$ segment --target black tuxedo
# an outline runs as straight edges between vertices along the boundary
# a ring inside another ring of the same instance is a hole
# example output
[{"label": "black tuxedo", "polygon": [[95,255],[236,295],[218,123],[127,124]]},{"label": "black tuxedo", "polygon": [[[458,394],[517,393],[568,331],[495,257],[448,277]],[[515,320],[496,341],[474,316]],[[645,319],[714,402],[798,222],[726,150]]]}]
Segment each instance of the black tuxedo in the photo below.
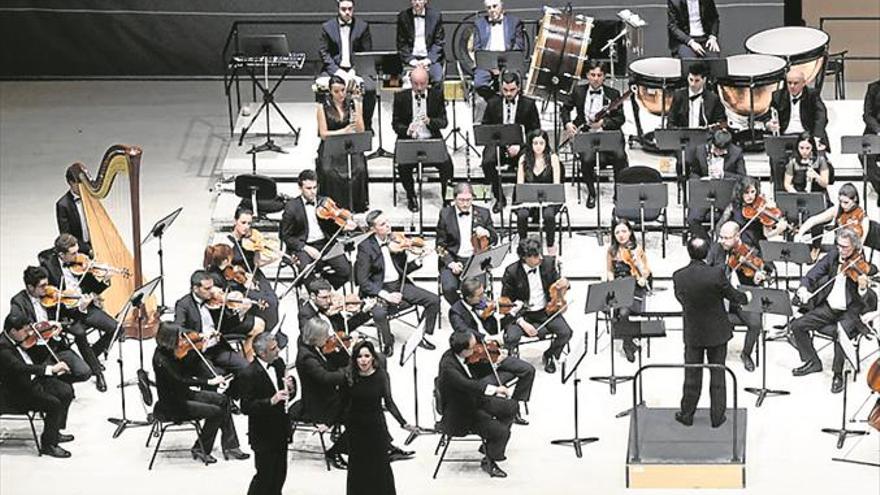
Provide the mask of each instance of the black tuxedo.
[{"label": "black tuxedo", "polygon": [[[221,338],[219,342],[204,351],[204,354],[218,373],[232,372],[237,374],[248,366],[248,362],[240,353],[236,352],[226,340]],[[189,293],[178,300],[175,304],[174,323],[182,328],[202,333],[204,331],[201,318],[200,307],[193,294]],[[248,317],[243,321],[231,311],[227,311],[215,310],[209,310],[215,327],[223,335],[233,334],[238,335],[247,334],[253,326],[253,317]],[[200,370],[200,375],[204,377],[214,376],[199,360],[194,366]],[[238,384],[233,381],[236,392]],[[221,322],[221,311],[223,315]]]},{"label": "black tuxedo", "polygon": [[[281,222],[281,236],[287,253],[295,256],[301,269],[314,261],[304,250],[309,234],[309,224],[307,220],[304,199],[300,196],[289,200],[285,206]],[[350,265],[344,256],[338,256],[331,259],[325,259],[318,263],[312,273],[316,274],[320,273],[337,289],[349,280],[351,273]],[[311,242],[310,246],[320,251],[333,236],[339,227],[331,220],[318,219],[318,224],[324,236],[322,240]],[[324,266],[332,267],[332,273],[326,273],[322,271]],[[319,195],[316,199],[316,204],[320,204],[325,197]],[[308,280],[313,280],[310,276]]]},{"label": "black tuxedo", "polygon": [[[60,259],[53,249],[48,249],[38,253],[38,259],[41,266],[47,270],[49,283],[61,289],[62,287],[63,271]],[[91,293],[100,294],[110,285],[100,281],[89,272],[82,277],[80,284],[80,288],[83,293]],[[65,284],[63,288],[67,288]]]},{"label": "black tuxedo", "polygon": [[[532,131],[540,128],[540,118],[535,101],[531,98],[519,94],[517,98],[516,111],[514,117],[514,123],[522,125],[525,137]],[[481,164],[484,176],[491,186],[494,196],[499,200],[504,196],[499,179],[497,148],[488,146],[484,148]],[[487,106],[482,118],[482,125],[498,125],[503,124],[506,110],[506,99],[497,96],[488,99]],[[516,170],[524,144],[520,148],[520,153],[510,157],[505,148],[501,154],[501,166],[511,170]]]},{"label": "black tuxedo", "polygon": [[[803,87],[800,99],[800,117],[803,128],[815,137],[820,139],[825,145],[830,147],[826,131],[827,121],[827,110],[819,92],[815,89],[808,87]],[[785,86],[772,94],[771,106],[777,110],[781,134],[785,131],[791,119],[791,96]]]},{"label": "black tuxedo", "polygon": [[[459,298],[458,289],[460,284],[459,275],[453,274],[448,265],[453,262],[460,262],[465,266],[469,258],[461,257],[457,254],[463,242],[470,243],[472,232],[459,233],[458,216],[459,212],[455,205],[450,205],[442,209],[439,215],[437,230],[436,245],[446,250],[446,254],[439,258],[439,266],[441,289],[448,303],[452,304]],[[489,241],[491,247],[499,240],[493,225],[491,213],[488,209],[474,205],[471,209],[472,221],[471,219],[472,229],[479,226],[489,231]]]},{"label": "black tuxedo", "polygon": [[[433,140],[442,138],[441,130],[447,127],[448,123],[442,87],[436,86],[427,91],[425,102],[425,114],[429,119],[427,126]],[[392,127],[400,140],[407,140],[411,139],[407,132],[409,127],[413,120],[413,90],[407,89],[394,94]],[[441,182],[441,197],[445,198],[446,186],[452,181],[453,167],[451,158],[447,156],[445,162],[422,164],[428,166],[436,166],[439,170]],[[414,198],[415,194],[413,175],[415,164],[397,164],[402,184],[409,198]]]},{"label": "black tuxedo", "polygon": [[[251,482],[248,491],[248,495],[279,495],[286,479],[287,469],[287,444],[291,434],[291,423],[283,401],[272,406],[271,399],[277,392],[259,359],[255,358],[241,373],[238,378],[241,395],[241,411],[248,416],[248,434],[249,442],[255,456],[256,473]],[[279,390],[284,390],[284,362],[279,358],[270,364],[269,370],[274,373],[275,383]]]},{"label": "black tuxedo", "polygon": [[[299,305],[298,315],[298,321],[301,329],[307,320],[318,316],[318,310],[309,299]],[[348,318],[347,327],[350,332],[367,322],[370,318],[369,312],[357,312]],[[340,313],[324,316],[330,320],[332,328],[336,331],[344,331],[346,325],[344,317]]]},{"label": "black tuxedo", "polygon": [[[331,76],[339,70],[342,62],[342,43],[338,16],[322,23],[320,53],[322,61],[322,76]],[[355,62],[353,55],[357,52],[371,51],[373,47],[369,25],[366,21],[354,17],[351,25],[349,40],[345,40],[349,45],[349,56],[352,67]],[[363,117],[365,128],[370,131],[372,124],[372,116],[375,108],[376,96],[375,81],[371,78],[364,78]]]},{"label": "black tuxedo", "polygon": [[[667,123],[668,128],[689,128],[690,98],[689,88],[685,87],[677,90],[673,94],[673,100],[669,111]],[[726,121],[726,112],[722,103],[718,95],[707,87],[705,87],[702,93],[702,100],[700,116],[700,127],[721,123]]]},{"label": "black tuxedo", "polygon": [[470,432],[474,432],[480,435],[486,443],[486,456],[493,460],[502,459],[510,436],[510,427],[516,415],[517,405],[515,401],[485,395],[486,386],[476,379],[470,376],[450,348],[442,356],[439,365],[439,373],[435,383],[441,398],[439,407],[442,412],[442,418],[440,422],[443,432],[453,435],[463,435]]},{"label": "black tuxedo", "polygon": [[[711,152],[710,145],[701,145],[699,146],[689,146],[686,151],[685,157],[686,163],[686,173],[691,178],[709,177],[709,172],[708,157]],[[724,171],[724,178],[738,179],[748,175],[745,167],[743,150],[735,144],[730,144],[724,157],[723,169]]]},{"label": "black tuxedo", "polygon": [[[525,30],[523,21],[516,16],[505,12],[502,18],[504,45],[505,51],[517,51],[521,52],[525,50]],[[486,15],[478,15],[474,21],[473,44],[475,51],[481,51],[488,50],[491,42],[491,26]],[[490,72],[484,69],[475,69],[474,76],[474,84],[478,93],[489,92],[494,92],[491,88],[493,79]]]},{"label": "black tuxedo", "polygon": [[[685,344],[684,360],[685,364],[702,364],[704,353],[709,364],[724,364],[727,350],[727,341],[731,339],[733,327],[728,318],[724,303],[725,299],[733,303],[744,304],[748,302],[747,295],[734,289],[720,267],[711,266],[702,261],[691,260],[688,265],[676,271],[673,275],[675,296],[683,308],[683,336]],[[696,409],[702,386],[703,369],[698,368],[687,368],[685,372],[681,410],[685,416],[692,417]],[[726,408],[726,393],[724,370],[710,370],[710,381],[711,416],[713,423],[720,422]]]},{"label": "black tuxedo", "polygon": [[301,398],[302,410],[299,420],[331,425],[338,424],[342,419],[342,400],[341,389],[345,384],[345,360],[341,360],[329,358],[320,353],[315,347],[306,345],[300,339],[295,363],[300,381],[302,394]]},{"label": "black tuxedo", "polygon": [[[443,64],[445,60],[444,50],[445,46],[445,34],[441,12],[426,5],[425,12],[425,44],[427,51],[426,58],[430,60],[431,66],[429,72],[431,82],[443,81]],[[398,14],[396,24],[396,44],[398,53],[404,65],[409,65],[411,61],[421,58],[413,55],[415,32],[413,9],[409,8]]]},{"label": "black tuxedo", "polygon": [[[872,134],[876,135],[880,134],[880,79],[869,84],[865,95],[863,119],[866,125],[864,134]],[[878,195],[878,204],[880,204],[880,165],[877,164],[880,159],[880,155],[869,155],[867,158],[867,179],[873,186],[875,191]]]},{"label": "black tuxedo", "polygon": [[72,192],[68,191],[56,202],[55,211],[59,234],[67,233],[73,236],[77,239],[81,252],[86,253],[90,253],[92,249],[91,244],[84,239],[84,234],[82,226],[83,223],[76,205],[76,199]]},{"label": "black tuxedo", "polygon": [[[734,325],[740,322],[746,325],[747,331],[743,347],[743,353],[750,356],[752,351],[757,343],[757,339],[762,329],[762,321],[760,313],[743,311],[741,305],[733,303],[729,305],[729,313],[728,317]],[[714,242],[711,247],[708,255],[706,259],[706,265],[721,267],[724,272],[726,278],[731,278],[731,269],[727,263],[728,258],[728,254],[720,243]],[[755,286],[753,278],[746,277],[741,270],[737,270],[736,275],[738,282],[744,286]]]},{"label": "black tuxedo", "polygon": [[40,439],[44,447],[57,445],[59,430],[65,429],[69,407],[74,395],[71,385],[53,376],[46,376],[46,366],[38,364],[28,364],[18,351],[17,347],[6,334],[0,336],[0,412],[40,411],[44,413],[44,428]]},{"label": "black tuxedo", "polygon": [[[683,58],[690,53],[683,54],[681,49],[688,48],[687,44],[692,38],[689,33],[690,25],[687,0],[667,0],[667,23],[668,45],[672,55]],[[703,41],[711,35],[717,38],[719,34],[720,20],[714,0],[700,0],[700,21],[705,35],[697,41]]]}]

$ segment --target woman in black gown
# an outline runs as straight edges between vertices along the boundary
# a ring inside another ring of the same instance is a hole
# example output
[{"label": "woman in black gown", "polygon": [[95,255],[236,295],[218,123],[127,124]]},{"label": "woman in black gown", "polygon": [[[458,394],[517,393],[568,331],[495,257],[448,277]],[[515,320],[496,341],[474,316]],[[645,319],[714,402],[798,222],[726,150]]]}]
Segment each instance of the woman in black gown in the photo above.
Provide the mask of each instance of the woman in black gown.
[{"label": "woman in black gown", "polygon": [[405,422],[391,395],[389,375],[379,365],[374,347],[369,341],[361,341],[353,347],[348,372],[348,386],[344,388],[345,400],[345,423],[349,446],[347,489],[347,495],[396,495],[393,473],[391,469],[388,448],[389,435],[382,407],[382,402],[404,430],[412,431],[414,427]]},{"label": "woman in black gown", "polygon": [[319,190],[325,195],[330,197],[340,206],[356,213],[366,212],[368,208],[367,174],[366,161],[363,153],[353,154],[351,158],[351,180],[349,180],[348,160],[346,154],[330,154],[324,150],[325,145],[324,141],[327,137],[364,131],[361,103],[355,98],[348,94],[345,81],[337,76],[332,76],[329,82],[330,94],[326,101],[317,108],[318,133],[322,140],[319,146],[316,162]]},{"label": "woman in black gown", "polygon": [[[527,134],[525,151],[519,161],[516,184],[562,184],[562,169],[558,156],[550,150],[548,134],[539,128]],[[555,245],[556,215],[562,205],[554,205],[543,208],[543,223],[548,254],[552,256],[556,256],[557,250]],[[520,208],[516,209],[518,235],[522,239],[527,236],[530,217],[534,222],[538,222],[539,208]]]}]

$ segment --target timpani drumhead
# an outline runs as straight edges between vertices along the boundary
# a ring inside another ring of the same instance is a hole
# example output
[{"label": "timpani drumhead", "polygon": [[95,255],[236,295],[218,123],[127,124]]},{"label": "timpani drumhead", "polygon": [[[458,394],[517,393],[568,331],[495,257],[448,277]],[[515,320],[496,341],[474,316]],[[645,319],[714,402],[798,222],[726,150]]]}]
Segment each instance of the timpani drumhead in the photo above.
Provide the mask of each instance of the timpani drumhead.
[{"label": "timpani drumhead", "polygon": [[753,78],[760,80],[781,80],[784,76],[784,72],[786,65],[786,61],[779,57],[770,55],[756,54],[743,54],[727,57],[727,79],[748,81]]},{"label": "timpani drumhead", "polygon": [[788,26],[775,28],[759,32],[746,39],[745,46],[748,51],[753,53],[778,56],[787,60],[790,66],[790,70],[795,69],[801,71],[805,76],[807,83],[812,83],[823,69],[830,39],[828,34],[818,29],[807,27]]},{"label": "timpani drumhead", "polygon": [[634,82],[645,86],[654,87],[661,87],[665,79],[667,86],[677,84],[681,79],[681,62],[679,59],[667,57],[651,57],[637,60],[633,62],[629,65],[629,69]]},{"label": "timpani drumhead", "polygon": [[[769,109],[773,92],[779,88],[784,78],[786,63],[784,59],[775,56],[756,54],[745,54],[727,57],[728,75],[718,79],[718,85],[719,93],[726,108],[735,115],[742,116],[759,116],[765,114]],[[754,90],[750,89],[754,83]]]}]

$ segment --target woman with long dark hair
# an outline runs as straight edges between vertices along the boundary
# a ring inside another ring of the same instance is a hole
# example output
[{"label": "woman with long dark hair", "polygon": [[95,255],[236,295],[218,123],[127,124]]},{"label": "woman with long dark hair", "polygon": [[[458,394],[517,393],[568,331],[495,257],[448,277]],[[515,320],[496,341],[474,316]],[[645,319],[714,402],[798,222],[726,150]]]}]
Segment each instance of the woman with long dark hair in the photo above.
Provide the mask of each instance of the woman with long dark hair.
[{"label": "woman with long dark hair", "polygon": [[805,132],[798,137],[797,152],[787,164],[784,173],[783,186],[786,192],[820,192],[825,194],[827,202],[827,188],[831,181],[831,167],[828,161],[824,148],[816,148],[811,133]]},{"label": "woman with long dark hair", "polygon": [[[550,150],[548,134],[540,128],[528,133],[524,152],[520,159],[517,174],[517,184],[562,184],[562,168],[557,155]],[[555,245],[556,215],[561,207],[560,205],[543,207],[543,221],[548,255],[556,256],[557,250]],[[534,207],[532,208],[520,208],[516,209],[517,223],[517,231],[520,239],[527,238],[529,221],[538,221],[539,209]]]},{"label": "woman with long dark hair", "polygon": [[759,198],[765,201],[767,207],[775,207],[775,203],[763,197],[761,193],[760,182],[755,178],[748,176],[744,176],[734,185],[730,203],[724,211],[716,224],[716,231],[729,219],[741,226],[741,240],[751,246],[758,246],[759,242],[782,234],[789,226],[784,217],[773,226],[768,227],[762,224],[759,218],[748,219],[743,211],[746,207],[753,206]]},{"label": "woman with long dark hair", "polygon": [[[632,276],[636,281],[633,305],[619,310],[614,320],[615,325],[629,320],[630,314],[644,311],[645,298],[651,282],[652,276],[645,251],[638,243],[634,234],[632,226],[627,219],[618,218],[613,221],[611,241],[607,251],[606,276],[609,281]],[[628,361],[634,363],[637,347],[631,337],[625,337],[623,341],[623,348]]]}]

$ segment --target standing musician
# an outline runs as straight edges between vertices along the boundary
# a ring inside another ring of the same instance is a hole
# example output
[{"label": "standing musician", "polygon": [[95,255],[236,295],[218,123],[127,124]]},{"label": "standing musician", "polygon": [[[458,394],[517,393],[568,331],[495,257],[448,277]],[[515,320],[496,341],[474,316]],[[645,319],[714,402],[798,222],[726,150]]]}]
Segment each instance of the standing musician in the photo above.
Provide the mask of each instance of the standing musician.
[{"label": "standing musician", "polygon": [[59,444],[75,440],[73,435],[61,433],[66,427],[69,407],[74,395],[72,386],[58,377],[70,372],[68,365],[63,361],[48,365],[36,364],[22,346],[32,330],[30,323],[24,315],[12,311],[4,321],[4,332],[0,339],[0,411],[21,410],[42,412],[44,426],[40,442],[40,454],[58,458],[67,458],[71,456],[70,452],[60,447]]},{"label": "standing musician", "polygon": [[811,331],[826,333],[828,325],[834,325],[830,335],[835,336],[834,356],[832,366],[833,377],[831,391],[836,394],[843,390],[842,372],[844,363],[843,351],[836,337],[837,330],[842,329],[851,339],[860,331],[867,333],[868,329],[861,323],[860,314],[866,312],[876,304],[869,300],[873,292],[868,290],[869,277],[877,274],[877,267],[867,262],[862,249],[862,242],[854,230],[848,227],[836,231],[834,247],[808,271],[802,279],[796,295],[800,303],[808,303],[810,309],[800,317],[791,322],[791,341],[798,350],[803,365],[792,370],[794,377],[822,371],[822,366],[812,341]]},{"label": "standing musician", "polygon": [[[342,331],[347,334],[368,321],[371,317],[369,312],[361,310],[353,312],[350,316],[343,316],[346,311],[345,304],[337,304],[334,298],[333,288],[328,281],[321,279],[315,279],[308,284],[309,298],[299,305],[298,318],[300,329],[309,319],[318,318],[324,321],[335,331]],[[361,302],[362,308],[365,303]]]},{"label": "standing musician", "polygon": [[829,143],[826,131],[827,121],[827,112],[818,90],[808,87],[803,73],[798,68],[787,72],[785,87],[774,92],[771,101],[771,121],[766,125],[771,132],[784,135],[799,135],[805,131],[810,133],[814,138],[817,150],[821,151],[826,149]]},{"label": "standing musician", "polygon": [[296,384],[292,376],[285,374],[285,364],[279,356],[279,347],[273,335],[267,332],[259,335],[254,342],[255,358],[250,364],[238,377],[241,394],[241,409],[248,417],[248,434],[249,442],[254,454],[256,472],[249,486],[248,495],[280,495],[287,476],[287,445],[291,435],[291,422],[287,410],[288,401],[296,394]]},{"label": "standing musician", "polygon": [[[153,370],[155,374],[158,399],[155,409],[172,418],[205,420],[200,436],[191,449],[192,458],[207,464],[218,462],[211,454],[218,429],[221,431],[221,443],[224,459],[242,460],[251,457],[239,449],[239,442],[232,417],[229,398],[223,394],[201,388],[227,386],[224,375],[215,374],[208,378],[196,378],[183,360],[191,353],[201,352],[198,349],[199,342],[194,333],[173,324],[161,323],[156,336],[157,346],[152,359]],[[201,390],[192,390],[194,386]]]},{"label": "standing musician", "polygon": [[720,20],[714,0],[667,0],[667,23],[668,43],[672,56],[680,58],[711,57],[718,57],[720,50],[718,39]]},{"label": "standing musician", "polygon": [[697,128],[716,127],[726,123],[726,113],[723,105],[718,95],[707,86],[706,82],[709,76],[709,67],[703,61],[689,65],[687,79],[688,87],[676,90],[673,94],[673,100],[669,112],[667,123],[668,128]]},{"label": "standing musician", "polygon": [[[719,130],[712,133],[707,144],[698,146],[688,146],[685,155],[685,172],[690,178],[725,179],[731,179],[735,180],[747,175],[742,148],[732,143],[732,135],[727,130]],[[687,218],[688,228],[692,236],[699,235],[709,238],[701,224],[709,219],[709,207],[689,207]],[[677,165],[676,169],[680,170],[681,166]]]},{"label": "standing musician", "polygon": [[[327,197],[319,195],[317,178],[314,171],[307,169],[299,173],[298,182],[301,193],[299,197],[290,199],[286,204],[282,217],[280,235],[287,253],[295,258],[301,270],[319,258],[323,248],[330,249],[327,245],[340,228],[333,220],[319,218],[317,208],[326,201]],[[351,267],[345,256],[338,256],[330,259],[321,259],[316,265],[307,280],[318,274],[327,279],[335,288],[339,288],[351,278]],[[350,232],[356,228],[354,222],[346,221],[343,231]],[[333,269],[328,274],[322,270],[326,265]]]},{"label": "standing musician", "polygon": [[[69,372],[64,375],[64,380],[70,383],[86,381],[94,374],[96,378],[98,391],[106,391],[106,384],[99,362],[86,337],[86,331],[82,324],[74,323],[63,325],[54,321],[59,302],[48,296],[49,290],[48,275],[43,267],[28,266],[23,274],[25,288],[10,299],[11,311],[25,318],[30,324],[43,323],[54,323],[72,336],[83,358],[71,350],[64,340],[58,337],[42,339],[36,336],[36,345],[26,350],[34,362],[51,365],[55,364],[55,357],[68,364]],[[51,300],[49,305],[44,304]]]},{"label": "standing musician", "polygon": [[815,227],[824,225],[833,222],[835,231],[845,227],[851,228],[855,232],[861,243],[864,243],[870,228],[870,221],[865,211],[860,205],[860,198],[857,188],[851,183],[844,183],[838,191],[838,206],[833,205],[824,211],[808,218],[803,222],[798,231],[798,237],[804,242],[813,243],[813,259],[817,258],[821,243],[821,238],[818,234],[811,239],[806,232],[811,232]]},{"label": "standing musician", "polygon": [[[557,154],[550,151],[548,134],[541,129],[537,129],[526,136],[526,148],[519,160],[517,176],[517,184],[561,184],[563,169]],[[516,209],[517,231],[520,239],[525,239],[528,234],[529,220],[537,221],[538,215],[542,215],[542,219],[548,252],[551,256],[555,256],[557,249],[555,245],[556,239],[556,214],[562,205],[548,205],[543,208],[543,212],[537,207],[521,207]]]},{"label": "standing musician", "polygon": [[791,158],[785,167],[783,179],[783,187],[785,191],[793,193],[800,192],[816,192],[823,193],[828,201],[827,187],[830,185],[832,169],[825,152],[817,150],[812,137],[807,131],[799,136],[797,144],[797,154]]},{"label": "standing musician", "polygon": [[[423,67],[417,67],[410,73],[411,89],[399,91],[394,95],[392,126],[399,139],[405,140],[437,139],[442,137],[441,132],[448,124],[443,90],[438,86],[428,90],[428,73]],[[402,184],[407,194],[408,209],[413,212],[418,212],[418,203],[415,193],[413,176],[414,164],[397,164]],[[440,172],[441,190],[441,197],[445,201],[447,184],[451,182],[453,174],[452,159],[448,157],[443,162],[423,165],[436,166]]]},{"label": "standing musician", "polygon": [[[721,267],[734,288],[741,286],[759,286],[769,279],[771,266],[763,263],[757,245],[744,242],[740,234],[740,225],[733,221],[728,221],[721,225],[717,242],[712,243],[705,263],[711,266]],[[726,303],[728,310],[728,318],[732,324],[741,323],[746,325],[747,331],[740,358],[746,371],[751,372],[756,368],[752,356],[759,335],[762,329],[762,319],[760,313],[744,311],[741,305]]]},{"label": "standing musician", "polygon": [[[484,0],[486,15],[476,16],[474,21],[473,46],[474,51],[510,52],[515,51],[521,52],[525,50],[525,31],[523,21],[513,14],[505,13],[502,0]],[[500,74],[499,69],[488,70],[476,68],[474,72],[474,89],[478,97],[475,102],[475,121],[485,120],[484,111],[488,102],[495,98],[497,88],[494,78]]]},{"label": "standing musician", "polygon": [[[502,280],[502,297],[506,297],[513,303],[519,303],[520,310],[511,312],[502,322],[502,327],[506,327],[505,344],[510,350],[516,348],[523,335],[545,339],[549,333],[556,335],[549,347],[542,355],[542,362],[546,373],[556,373],[556,362],[572,335],[572,331],[561,313],[566,308],[565,304],[552,313],[546,310],[550,302],[560,302],[570,285],[566,279],[558,274],[554,257],[542,257],[539,239],[532,237],[521,238],[517,250],[519,260],[506,267]],[[551,294],[551,286],[557,297],[553,298]]]},{"label": "standing musician", "polygon": [[[354,17],[354,0],[337,0],[338,11],[336,17],[328,20],[322,24],[320,54],[322,61],[322,69],[321,76],[326,77],[337,75],[346,81],[347,85],[361,80],[357,75],[354,66],[354,53],[359,52],[367,52],[372,50],[372,41],[369,25],[366,21]],[[363,107],[363,122],[365,129],[370,130],[372,126],[372,117],[376,102],[376,82],[371,78],[367,78],[362,81],[364,86]]]},{"label": "standing musician", "polygon": [[758,247],[760,241],[775,237],[786,231],[790,227],[783,213],[776,207],[775,203],[765,198],[760,192],[760,182],[755,178],[744,176],[734,185],[730,204],[725,209],[719,221],[719,226],[729,220],[733,221],[740,227],[742,240],[752,247]]},{"label": "standing musician", "polygon": [[[534,100],[521,94],[521,81],[519,75],[514,72],[505,72],[501,77],[501,98],[494,97],[487,100],[488,104],[482,117],[482,125],[517,124],[523,126],[526,136],[540,128],[540,117]],[[499,214],[507,203],[499,177],[498,162],[498,148],[488,146],[484,148],[481,166],[485,178],[491,186],[495,201],[492,211]],[[514,144],[506,147],[501,153],[501,166],[509,169],[516,166],[521,156],[522,146]],[[491,2],[496,0],[486,0]]]},{"label": "standing musician", "polygon": [[[637,314],[644,311],[647,295],[653,280],[651,271],[644,248],[639,245],[633,232],[632,226],[627,219],[618,218],[613,221],[611,241],[606,254],[606,276],[608,281],[629,277],[633,277],[636,281],[633,304],[629,307],[619,309],[615,319],[615,323],[628,321],[631,314]],[[628,362],[635,362],[635,354],[638,349],[632,337],[624,337],[623,342],[623,349]]]},{"label": "standing musician", "polygon": [[[864,104],[863,119],[866,126],[863,135],[880,135],[880,80],[876,80],[868,85],[864,100]],[[866,156],[867,164],[867,173],[866,178],[872,185],[878,197],[876,206],[880,207],[880,154],[875,154]]]},{"label": "standing musician", "polygon": [[[386,215],[380,210],[373,210],[366,216],[366,221],[373,234],[358,245],[355,274],[361,298],[378,298],[378,302],[371,310],[373,319],[379,332],[385,357],[393,356],[394,337],[391,333],[388,319],[388,315],[412,305],[423,306],[424,337],[418,346],[430,350],[436,349],[434,345],[426,338],[434,332],[440,307],[439,296],[415,285],[408,277],[413,262],[408,261],[408,252],[415,250],[414,240],[391,235],[391,228]],[[412,248],[406,244],[413,244]]]},{"label": "standing musician", "polygon": [[[688,242],[687,249],[691,262],[673,274],[675,296],[682,306],[684,326],[684,364],[701,364],[705,361],[711,364],[724,364],[727,352],[727,343],[732,337],[733,326],[728,319],[725,301],[746,305],[752,295],[734,289],[720,267],[710,266],[705,262],[709,249],[709,241],[700,237],[693,237]],[[702,388],[703,368],[686,368],[680,411],[676,412],[675,419],[686,426],[691,426]],[[710,374],[710,418],[712,427],[720,427],[726,420],[726,394],[725,373],[723,369],[711,369]]]},{"label": "standing musician", "polygon": [[[494,350],[504,343],[504,334],[499,332],[498,321],[493,312],[499,308],[497,302],[486,299],[483,281],[477,278],[470,278],[461,283],[462,298],[453,303],[449,311],[449,320],[454,332],[460,332],[475,336],[478,355],[484,356],[479,361],[465,360],[471,376],[479,380],[482,385],[503,385],[516,378],[517,382],[511,399],[517,402],[529,402],[535,375],[535,368],[529,363],[516,356],[509,355],[506,349],[499,349],[497,358],[493,357]],[[528,425],[528,421],[517,412],[514,422],[520,425]],[[489,359],[497,359],[492,363]]]},{"label": "standing musician", "polygon": [[441,12],[428,6],[428,0],[410,0],[411,7],[400,12],[397,17],[396,26],[396,45],[399,56],[404,65],[414,68],[421,68],[429,72],[431,84],[441,83],[444,79],[445,55],[445,34]]},{"label": "standing musician", "polygon": [[443,252],[439,259],[439,274],[442,293],[447,302],[451,305],[459,299],[458,289],[461,277],[473,255],[486,250],[497,242],[498,237],[493,225],[492,216],[488,209],[473,205],[473,189],[468,182],[459,182],[454,188],[454,204],[443,208],[440,213],[436,230],[436,246]]},{"label": "standing musician", "polygon": [[91,255],[92,251],[88,226],[84,212],[82,200],[80,196],[80,183],[79,174],[87,170],[81,162],[75,162],[67,168],[65,176],[69,189],[56,203],[56,218],[59,234],[70,234],[76,238],[82,252]]},{"label": "standing musician", "polygon": [[279,322],[278,311],[278,298],[273,289],[271,283],[262,271],[261,267],[270,264],[282,255],[278,248],[260,232],[251,227],[253,220],[253,212],[246,208],[238,208],[235,213],[233,231],[227,236],[227,240],[233,249],[233,264],[241,267],[250,274],[254,283],[254,288],[248,288],[244,296],[263,301],[267,307],[264,313],[265,329],[272,331]]},{"label": "standing musician", "polygon": [[[75,265],[80,253],[77,239],[69,234],[61,234],[55,240],[53,249],[43,251],[39,255],[40,264],[48,277],[48,282],[62,292],[67,290],[79,297],[79,303],[73,310],[58,305],[55,310],[56,316],[52,319],[59,319],[57,315],[71,319],[82,328],[83,337],[85,337],[85,329],[92,328],[98,330],[101,336],[91,347],[92,354],[96,356],[105,353],[113,340],[117,327],[117,321],[100,308],[98,295],[108,287],[108,283],[89,272],[79,275],[72,272],[82,265]],[[96,385],[99,391],[106,391],[106,385],[103,374],[96,373]],[[95,361],[89,356],[90,367],[95,367]],[[74,329],[74,334],[80,333],[80,329]]]},{"label": "standing musician", "polygon": [[[607,73],[605,63],[598,60],[589,60],[587,64],[588,70],[587,75],[588,85],[579,85],[575,87],[571,99],[562,107],[561,116],[567,134],[572,136],[584,129],[588,132],[599,131],[618,131],[620,135],[620,147],[613,152],[599,152],[600,159],[602,163],[611,162],[616,180],[619,171],[628,166],[623,135],[620,129],[626,121],[622,105],[618,105],[601,118],[596,118],[598,113],[620,98],[619,91],[604,84]],[[581,181],[585,183],[588,189],[587,208],[595,208],[596,194],[596,154],[580,154]],[[570,121],[570,111],[576,109],[576,117],[574,121]]]}]

